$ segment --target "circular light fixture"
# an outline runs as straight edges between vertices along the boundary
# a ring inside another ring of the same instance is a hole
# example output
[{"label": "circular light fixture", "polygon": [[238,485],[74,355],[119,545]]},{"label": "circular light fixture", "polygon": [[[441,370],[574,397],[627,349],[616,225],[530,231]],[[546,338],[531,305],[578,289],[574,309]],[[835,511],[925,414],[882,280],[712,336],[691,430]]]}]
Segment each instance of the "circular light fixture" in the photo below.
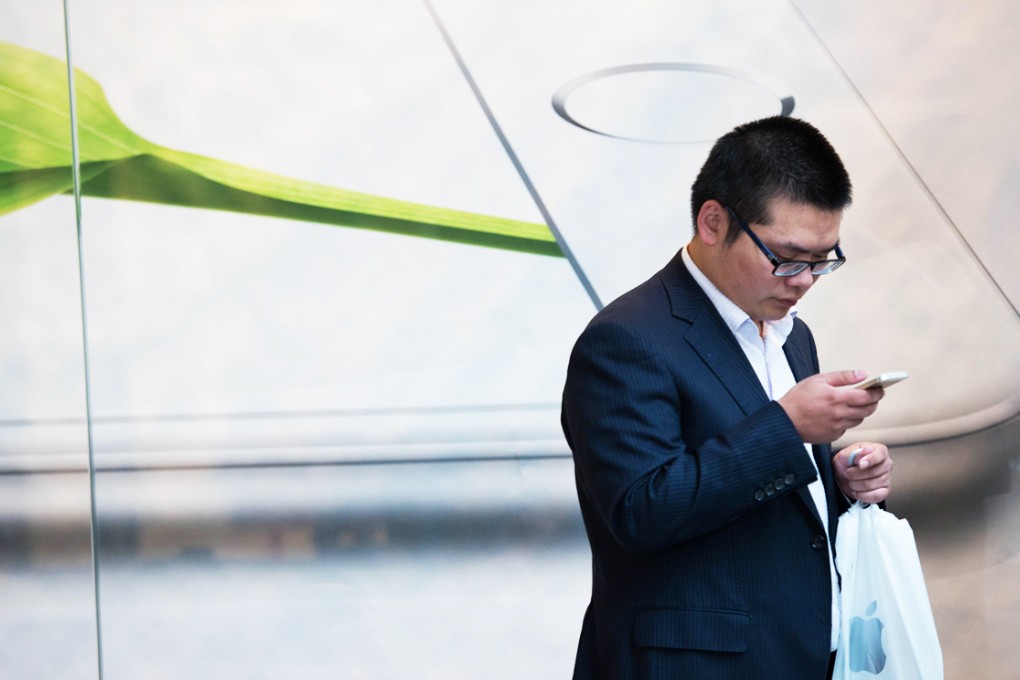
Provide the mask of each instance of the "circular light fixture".
[{"label": "circular light fixture", "polygon": [[553,109],[564,120],[577,127],[598,135],[622,140],[656,143],[710,143],[739,123],[771,115],[788,115],[794,110],[794,99],[781,84],[760,74],[729,67],[697,63],[662,62],[624,65],[598,70],[570,80],[556,90],[552,98]]}]

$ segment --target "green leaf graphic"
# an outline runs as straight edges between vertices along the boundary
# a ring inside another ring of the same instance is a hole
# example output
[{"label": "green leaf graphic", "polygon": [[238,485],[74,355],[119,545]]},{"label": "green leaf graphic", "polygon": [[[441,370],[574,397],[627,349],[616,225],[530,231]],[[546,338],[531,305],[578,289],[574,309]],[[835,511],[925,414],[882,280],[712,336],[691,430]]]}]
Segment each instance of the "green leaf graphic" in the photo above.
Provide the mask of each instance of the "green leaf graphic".
[{"label": "green leaf graphic", "polygon": [[[297,180],[206,157],[165,148],[141,138],[125,126],[112,111],[98,82],[77,69],[75,75],[79,149],[83,195],[142,201],[253,214],[394,233],[551,256],[563,256],[548,226],[416,204]],[[65,63],[56,58],[12,44],[0,42],[0,216],[50,196],[72,191],[70,120]]]}]

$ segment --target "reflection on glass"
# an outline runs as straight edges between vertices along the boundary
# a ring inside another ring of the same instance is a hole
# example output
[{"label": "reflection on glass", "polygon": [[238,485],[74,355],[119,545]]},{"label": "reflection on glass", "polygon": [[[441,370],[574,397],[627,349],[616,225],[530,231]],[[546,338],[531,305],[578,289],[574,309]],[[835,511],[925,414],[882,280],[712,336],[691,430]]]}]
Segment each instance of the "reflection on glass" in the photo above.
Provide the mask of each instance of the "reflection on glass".
[{"label": "reflection on glass", "polygon": [[71,128],[63,16],[57,3],[22,4],[18,11],[7,13],[0,29],[0,42],[12,40],[32,44],[57,66],[39,85],[53,93],[43,117],[51,128],[46,139],[26,140],[20,133],[34,122],[24,118],[9,97],[14,81],[26,72],[23,61],[0,57],[0,81],[4,94],[0,114],[0,278],[0,315],[7,329],[0,337],[0,474],[0,639],[0,677],[92,679],[99,675],[96,602],[91,548],[89,456],[86,422],[82,320],[75,205],[65,198],[37,199],[73,188]]}]

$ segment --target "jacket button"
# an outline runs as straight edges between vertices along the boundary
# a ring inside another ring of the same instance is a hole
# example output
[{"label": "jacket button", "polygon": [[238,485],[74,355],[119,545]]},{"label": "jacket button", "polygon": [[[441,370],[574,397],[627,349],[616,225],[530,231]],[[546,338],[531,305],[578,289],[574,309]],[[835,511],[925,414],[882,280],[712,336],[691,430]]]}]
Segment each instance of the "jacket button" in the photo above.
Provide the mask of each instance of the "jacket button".
[{"label": "jacket button", "polygon": [[819,534],[814,536],[811,540],[811,547],[815,550],[821,550],[825,545],[826,540],[824,535]]},{"label": "jacket button", "polygon": [[777,478],[774,483],[774,486],[777,491],[780,491],[785,488],[786,484],[785,480],[782,478]]},{"label": "jacket button", "polygon": [[770,483],[765,486],[765,491],[766,495],[770,497],[774,495],[775,493],[775,489],[773,484],[771,483]]},{"label": "jacket button", "polygon": [[794,483],[795,479],[795,478],[794,474],[790,473],[786,475],[785,476],[784,480],[787,485],[790,485]]},{"label": "jacket button", "polygon": [[756,501],[760,501],[764,500],[765,496],[765,492],[761,489],[757,489],[754,494],[754,498]]}]

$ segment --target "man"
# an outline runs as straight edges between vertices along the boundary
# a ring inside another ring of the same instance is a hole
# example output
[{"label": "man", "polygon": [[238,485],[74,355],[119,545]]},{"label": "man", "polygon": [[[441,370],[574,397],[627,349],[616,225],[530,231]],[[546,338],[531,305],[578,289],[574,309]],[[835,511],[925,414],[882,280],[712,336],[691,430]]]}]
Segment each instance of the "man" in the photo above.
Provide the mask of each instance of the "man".
[{"label": "man", "polygon": [[[778,116],[740,126],[716,142],[692,189],[693,239],[660,272],[598,313],[577,341],[568,366],[561,423],[574,456],[579,501],[593,556],[593,597],[584,618],[574,678],[823,679],[827,674],[838,637],[838,584],[832,556],[837,518],[853,499],[878,503],[888,496],[892,462],[884,445],[860,441],[832,455],[830,443],[874,412],[883,392],[850,387],[866,376],[862,370],[821,374],[811,333],[793,308],[820,276],[832,272],[846,261],[839,245],[840,216],[851,200],[851,184],[841,160],[821,133],[804,121]],[[861,448],[851,468],[850,451]]]}]

